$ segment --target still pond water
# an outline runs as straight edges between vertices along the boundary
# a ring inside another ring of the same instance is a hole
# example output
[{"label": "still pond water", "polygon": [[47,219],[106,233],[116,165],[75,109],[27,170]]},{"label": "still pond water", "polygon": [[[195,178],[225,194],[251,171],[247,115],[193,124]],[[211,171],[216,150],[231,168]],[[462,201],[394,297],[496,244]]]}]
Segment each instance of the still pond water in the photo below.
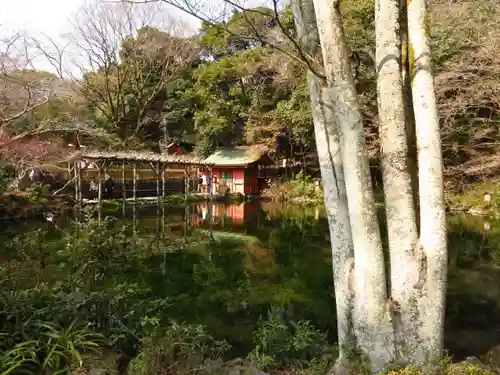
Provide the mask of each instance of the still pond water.
[{"label": "still pond water", "polygon": [[[250,349],[252,342],[252,333],[261,317],[273,306],[280,306],[288,319],[308,319],[319,329],[329,331],[333,341],[336,329],[328,226],[322,207],[312,208],[253,203],[238,205],[222,205],[193,204],[187,207],[145,206],[127,209],[124,216],[120,209],[107,215],[115,218],[111,225],[103,216],[104,226],[129,226],[120,236],[112,240],[126,242],[136,255],[102,251],[113,246],[109,228],[101,233],[96,227],[83,227],[84,247],[93,242],[101,244],[99,254],[93,254],[92,278],[95,291],[126,289],[135,305],[125,309],[140,311],[143,318],[156,308],[168,319],[204,324],[215,337],[225,338],[242,351]],[[500,222],[480,217],[455,216],[449,218],[449,278],[445,343],[455,358],[481,354],[500,343]],[[3,268],[19,267],[20,259],[37,259],[42,266],[22,268],[15,285],[28,287],[33,280],[41,277],[47,284],[51,275],[69,279],[82,270],[69,267],[60,257],[62,238],[72,225],[68,219],[57,219],[53,222],[18,223],[0,228],[3,243],[18,242],[17,249],[32,255],[12,255],[12,246],[2,256]],[[213,242],[210,246],[198,246],[200,237]],[[82,261],[89,254],[81,252]],[[162,324],[152,318],[152,324]]]}]

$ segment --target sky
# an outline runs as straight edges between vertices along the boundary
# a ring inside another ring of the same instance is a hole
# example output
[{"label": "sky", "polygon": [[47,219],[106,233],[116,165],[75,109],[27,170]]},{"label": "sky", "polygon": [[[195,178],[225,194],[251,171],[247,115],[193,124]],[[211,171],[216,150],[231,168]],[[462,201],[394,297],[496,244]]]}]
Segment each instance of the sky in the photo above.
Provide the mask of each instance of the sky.
[{"label": "sky", "polygon": [[[0,37],[11,35],[17,32],[25,32],[29,35],[38,35],[43,34],[53,39],[58,39],[61,35],[70,32],[70,17],[84,4],[84,0],[0,0],[1,5],[0,12]],[[34,61],[34,66],[39,69],[53,71],[52,66],[45,59],[39,58]]]},{"label": "sky", "polygon": [[18,30],[24,30],[37,33],[42,32],[50,35],[55,36],[62,32],[68,31],[68,18],[83,5],[84,0],[1,0],[0,17],[0,23],[2,26],[2,34],[7,31]]},{"label": "sky", "polygon": [[[4,36],[11,35],[16,32],[26,32],[30,35],[36,36],[42,34],[54,40],[56,40],[65,34],[71,32],[71,26],[70,19],[85,3],[93,0],[0,0],[0,38]],[[52,66],[44,59],[40,58],[34,61],[35,68],[39,69],[53,71]],[[192,19],[187,21],[194,26],[197,22]]]}]

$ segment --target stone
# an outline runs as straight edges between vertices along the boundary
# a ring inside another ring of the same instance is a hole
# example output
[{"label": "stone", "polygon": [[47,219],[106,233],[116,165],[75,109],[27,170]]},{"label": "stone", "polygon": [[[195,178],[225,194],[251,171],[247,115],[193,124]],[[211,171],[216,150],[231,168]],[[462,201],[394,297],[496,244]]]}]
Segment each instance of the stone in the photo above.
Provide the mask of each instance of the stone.
[{"label": "stone", "polygon": [[475,357],[467,357],[466,360],[456,363],[450,365],[447,370],[447,375],[472,375],[470,374],[479,375],[495,375],[495,373],[491,367],[485,364]]}]

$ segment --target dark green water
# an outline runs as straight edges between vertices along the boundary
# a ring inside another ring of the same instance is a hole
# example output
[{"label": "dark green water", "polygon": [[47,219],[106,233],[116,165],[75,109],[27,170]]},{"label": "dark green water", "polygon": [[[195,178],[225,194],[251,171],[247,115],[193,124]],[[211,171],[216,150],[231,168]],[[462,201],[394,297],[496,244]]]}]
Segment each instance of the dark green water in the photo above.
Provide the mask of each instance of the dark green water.
[{"label": "dark green water", "polygon": [[[329,331],[329,339],[334,341],[336,328],[328,225],[321,208],[248,204],[239,206],[198,204],[187,207],[165,207],[147,206],[128,209],[124,218],[119,208],[115,213],[108,213],[115,221],[102,218],[101,226],[85,224],[73,227],[70,219],[59,218],[54,222],[20,223],[1,227],[3,243],[0,292],[41,290],[42,300],[49,290],[51,298],[49,316],[80,314],[98,327],[108,327],[106,333],[119,343],[148,330],[153,330],[171,320],[203,324],[215,337],[229,339],[236,351],[244,352],[252,347],[252,334],[260,318],[273,306],[279,306],[284,316],[289,320],[308,319],[319,329]],[[500,223],[495,220],[466,216],[449,217],[449,254],[450,262],[445,345],[456,358],[481,354],[500,342]],[[23,297],[16,297],[16,303],[23,304]],[[126,327],[141,327],[129,333]]]}]

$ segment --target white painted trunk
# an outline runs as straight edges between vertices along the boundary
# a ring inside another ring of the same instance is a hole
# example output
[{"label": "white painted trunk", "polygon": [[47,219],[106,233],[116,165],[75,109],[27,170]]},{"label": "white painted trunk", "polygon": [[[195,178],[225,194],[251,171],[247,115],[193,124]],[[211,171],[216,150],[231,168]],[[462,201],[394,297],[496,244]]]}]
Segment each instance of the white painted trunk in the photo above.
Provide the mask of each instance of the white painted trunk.
[{"label": "white painted trunk", "polygon": [[398,3],[393,0],[376,0],[375,13],[377,84],[377,96],[380,125],[381,157],[389,247],[391,274],[391,298],[398,307],[392,318],[395,343],[395,361],[406,363],[413,361],[415,354],[419,352],[419,322],[415,296],[415,287],[419,281],[420,259],[419,254],[414,251],[418,237],[411,175],[408,154],[406,117],[403,90],[401,44]]},{"label": "white painted trunk", "polygon": [[447,252],[445,212],[443,186],[443,171],[439,123],[431,64],[428,29],[428,18],[425,0],[412,0],[408,5],[407,13],[408,19],[409,54],[413,104],[416,126],[416,134],[418,154],[420,209],[420,245],[424,255],[421,266],[421,287],[419,301],[419,312],[422,322],[420,344],[423,353],[427,354],[428,358],[421,358],[423,364],[440,356],[442,352],[444,314],[447,268]]},{"label": "white painted trunk", "polygon": [[333,111],[340,129],[340,139],[341,157],[343,162],[355,258],[354,277],[355,294],[354,325],[358,346],[369,361],[368,365],[373,374],[382,369],[393,359],[393,338],[387,301],[386,278],[383,252],[370,175],[362,120],[347,50],[338,0],[314,0],[316,14],[325,70],[334,107]]},{"label": "white painted trunk", "polygon": [[[349,280],[354,262],[353,246],[344,177],[339,142],[338,131],[333,114],[333,106],[326,88],[325,82],[309,71],[307,76],[314,126],[316,143],[324,193],[324,199],[329,223],[332,251],[332,259],[337,316],[339,355],[335,371],[350,368],[349,355],[353,353],[356,348],[356,344],[352,324],[352,313],[354,300],[353,289]],[[297,33],[301,43],[311,56],[317,55],[319,51],[319,38],[316,25],[314,8],[312,0],[295,0],[292,4]]]}]

